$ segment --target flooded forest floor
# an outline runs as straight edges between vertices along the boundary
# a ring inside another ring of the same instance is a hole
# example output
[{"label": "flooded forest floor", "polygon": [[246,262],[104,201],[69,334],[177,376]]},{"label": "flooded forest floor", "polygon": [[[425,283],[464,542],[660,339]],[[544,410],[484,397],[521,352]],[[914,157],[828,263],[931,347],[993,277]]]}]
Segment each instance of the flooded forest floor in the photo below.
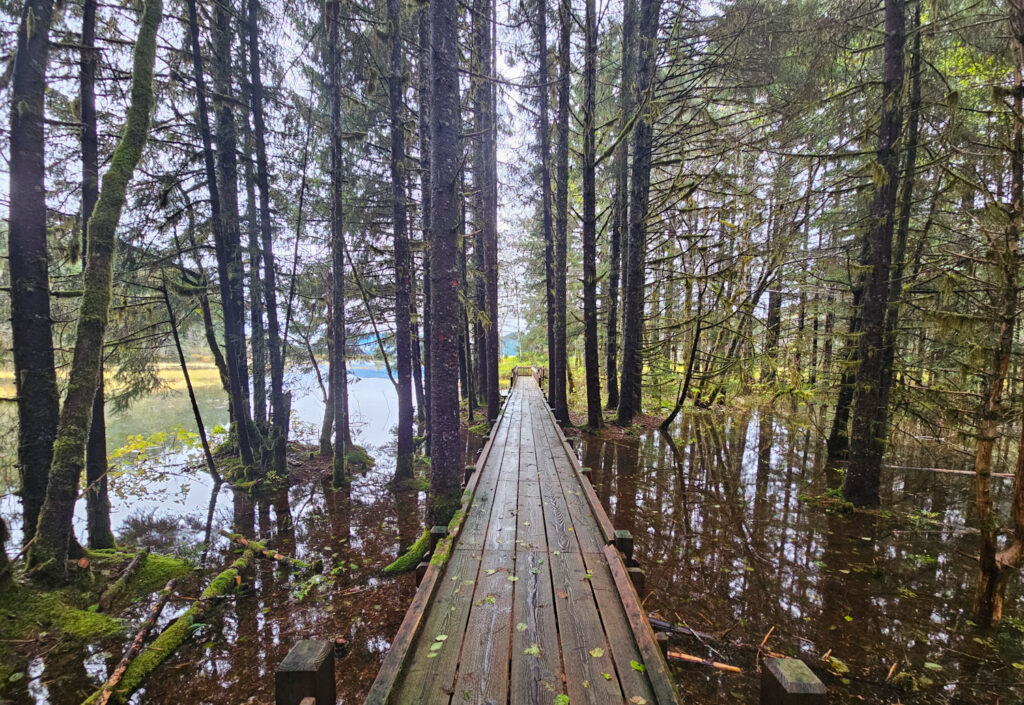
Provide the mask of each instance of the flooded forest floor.
[{"label": "flooded forest floor", "polygon": [[[972,530],[970,476],[926,470],[964,465],[939,443],[909,443],[892,451],[885,477],[881,512],[852,512],[833,498],[842,478],[824,468],[821,420],[814,414],[707,411],[684,415],[668,435],[643,425],[636,433],[576,434],[575,445],[616,528],[633,532],[636,556],[647,575],[646,611],[678,628],[671,649],[740,667],[740,674],[674,662],[673,673],[688,702],[757,702],[759,660],[770,652],[802,657],[829,686],[831,702],[1008,703],[1024,699],[1024,617],[1019,579],[1012,584],[1002,626],[984,632],[970,622],[977,534]],[[381,462],[354,477],[349,489],[331,489],[329,461],[297,446],[290,455],[287,487],[254,495],[222,486],[206,506],[170,506],[132,515],[117,532],[120,543],[174,558],[136,587],[115,619],[94,615],[87,603],[77,605],[86,616],[78,638],[63,623],[45,624],[3,646],[7,660],[0,702],[79,705],[114,668],[170,569],[182,576],[159,625],[164,626],[189,607],[208,581],[234,559],[239,548],[218,535],[219,528],[260,540],[282,554],[325,565],[321,573],[295,570],[258,558],[238,593],[224,600],[131,699],[139,705],[273,703],[273,672],[296,639],[346,639],[350,648],[337,663],[339,700],[344,703],[361,703],[414,594],[414,576],[383,577],[381,569],[417,538],[424,522],[425,494],[418,490],[390,491],[390,444],[367,448]],[[112,556],[95,565],[98,583],[81,589],[97,595],[105,572],[115,574],[127,557]],[[467,463],[475,459],[480,439],[467,432],[464,448]],[[997,496],[1005,515],[1011,482],[997,479]],[[0,619],[12,620],[13,606],[0,604]]]}]

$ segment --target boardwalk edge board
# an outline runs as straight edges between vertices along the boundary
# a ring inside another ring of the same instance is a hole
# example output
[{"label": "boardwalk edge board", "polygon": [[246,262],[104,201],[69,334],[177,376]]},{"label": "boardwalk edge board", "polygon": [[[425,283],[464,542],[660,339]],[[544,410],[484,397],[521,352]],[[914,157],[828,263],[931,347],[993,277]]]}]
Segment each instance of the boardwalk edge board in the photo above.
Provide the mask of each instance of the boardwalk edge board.
[{"label": "boardwalk edge board", "polygon": [[453,546],[471,506],[478,481],[495,441],[494,429],[499,423],[510,396],[505,398],[497,419],[489,432],[487,440],[475,464],[475,468],[464,489],[461,504],[448,528],[448,536],[439,542],[407,612],[365,700],[365,705],[387,705],[395,686],[408,661],[411,647],[419,634],[426,613],[439,585]]}]

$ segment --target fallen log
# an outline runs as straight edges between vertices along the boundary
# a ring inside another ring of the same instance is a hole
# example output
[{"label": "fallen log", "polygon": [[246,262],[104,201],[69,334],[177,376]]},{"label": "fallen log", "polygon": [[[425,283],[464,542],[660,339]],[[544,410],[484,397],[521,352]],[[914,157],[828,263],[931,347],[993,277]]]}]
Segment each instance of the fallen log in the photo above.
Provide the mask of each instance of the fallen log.
[{"label": "fallen log", "polygon": [[156,624],[159,617],[172,594],[176,583],[176,579],[171,579],[161,591],[147,618],[141,625],[132,642],[115,669],[99,691],[99,696],[96,701],[97,705],[107,705],[113,693],[114,688],[118,685],[132,660],[140,653],[147,637]]},{"label": "fallen log", "polygon": [[126,591],[128,583],[132,577],[145,562],[150,552],[144,550],[137,554],[130,562],[118,578],[112,583],[107,588],[102,594],[98,602],[97,611],[102,612],[108,610],[114,601]]},{"label": "fallen log", "polygon": [[[198,599],[180,616],[173,622],[127,666],[118,685],[111,692],[111,702],[123,703],[140,687],[147,676],[176,650],[193,632],[193,626],[202,622],[218,598],[231,594],[241,582],[241,573],[249,567],[254,557],[254,551],[248,547],[230,566],[211,580]],[[84,701],[82,705],[97,705],[100,692],[98,691]]]},{"label": "fallen log", "polygon": [[310,570],[314,572],[321,572],[324,564],[319,559],[312,564],[285,555],[267,548],[263,543],[249,539],[240,534],[231,533],[221,528],[219,534],[262,557],[285,565],[303,570]]}]

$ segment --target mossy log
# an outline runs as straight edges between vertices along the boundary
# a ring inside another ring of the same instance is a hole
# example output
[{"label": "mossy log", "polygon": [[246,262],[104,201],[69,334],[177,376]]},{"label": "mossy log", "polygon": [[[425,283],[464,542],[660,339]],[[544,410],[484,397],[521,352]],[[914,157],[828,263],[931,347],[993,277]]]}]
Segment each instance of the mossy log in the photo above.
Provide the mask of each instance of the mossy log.
[{"label": "mossy log", "polygon": [[265,558],[295,568],[319,573],[323,567],[322,561],[318,560],[311,564],[285,555],[268,548],[261,542],[249,539],[240,534],[233,533],[220,529],[219,534]]},{"label": "mossy log", "polygon": [[128,583],[132,577],[148,558],[148,551],[142,551],[135,556],[117,579],[106,588],[100,597],[98,603],[98,611],[104,611],[108,610],[114,601],[126,592]]},{"label": "mossy log", "polygon": [[160,592],[147,618],[142,624],[137,632],[135,637],[115,669],[100,690],[96,701],[97,705],[107,705],[111,698],[114,689],[121,680],[128,667],[141,650],[146,639],[153,628],[173,592],[177,580],[171,579]]},{"label": "mossy log", "polygon": [[[111,691],[110,702],[124,703],[134,691],[139,688],[147,676],[165,660],[190,636],[194,625],[202,622],[218,598],[230,595],[241,582],[241,573],[249,567],[255,554],[252,549],[246,549],[240,557],[211,581],[196,601],[129,664],[116,688]],[[98,691],[84,701],[82,705],[97,705],[100,692]]]},{"label": "mossy log", "polygon": [[429,547],[430,533],[428,529],[425,529],[419,538],[404,554],[400,556],[393,562],[384,568],[384,574],[395,575],[404,573],[415,569],[426,553]]}]

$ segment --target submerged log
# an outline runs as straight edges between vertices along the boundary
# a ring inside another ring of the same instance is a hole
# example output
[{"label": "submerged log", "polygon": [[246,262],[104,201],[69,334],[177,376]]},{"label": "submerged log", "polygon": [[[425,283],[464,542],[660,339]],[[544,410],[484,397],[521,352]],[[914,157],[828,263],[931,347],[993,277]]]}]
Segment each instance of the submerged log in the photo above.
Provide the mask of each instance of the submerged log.
[{"label": "submerged log", "polygon": [[219,534],[262,557],[285,565],[303,570],[310,570],[314,572],[320,572],[323,567],[322,561],[318,560],[311,564],[301,560],[293,558],[267,548],[263,543],[249,539],[240,534],[236,534],[220,529]]},{"label": "submerged log", "polygon": [[115,669],[100,690],[96,701],[97,705],[106,705],[110,700],[115,688],[121,680],[129,665],[140,652],[146,639],[156,623],[166,604],[173,593],[176,580],[171,578],[160,593],[147,618],[141,625],[132,642]]},{"label": "submerged log", "polygon": [[118,578],[106,588],[99,599],[98,604],[97,611],[102,612],[108,610],[114,601],[126,591],[128,583],[132,577],[145,562],[148,556],[148,551],[142,551],[133,558]]}]

